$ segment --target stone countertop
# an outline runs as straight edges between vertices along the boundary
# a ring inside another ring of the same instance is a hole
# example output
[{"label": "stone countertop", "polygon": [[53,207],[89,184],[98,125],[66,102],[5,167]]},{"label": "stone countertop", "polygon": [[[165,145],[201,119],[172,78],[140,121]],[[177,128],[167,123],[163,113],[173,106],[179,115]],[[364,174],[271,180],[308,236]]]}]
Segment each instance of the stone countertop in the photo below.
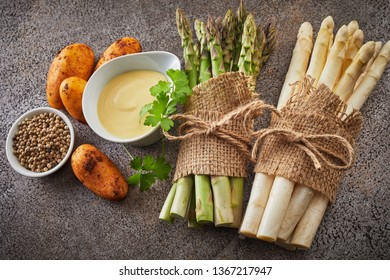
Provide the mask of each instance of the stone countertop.
[{"label": "stone countertop", "polygon": [[[57,172],[45,178],[30,178],[21,176],[13,170],[6,159],[5,140],[12,123],[26,110],[47,105],[45,90],[46,78],[50,63],[60,49],[71,43],[82,42],[91,46],[95,53],[96,60],[111,43],[124,36],[131,36],[140,40],[144,51],[161,50],[172,52],[182,59],[182,52],[175,24],[175,8],[181,7],[192,21],[196,18],[205,20],[208,13],[213,16],[223,15],[229,7],[235,10],[240,1],[94,1],[0,1],[0,104],[1,108],[0,149],[0,259],[390,259],[390,168],[389,138],[390,100],[390,69],[388,68],[363,108],[364,126],[357,141],[357,162],[344,176],[335,203],[328,208],[318,231],[311,250],[291,252],[259,240],[239,238],[236,229],[206,227],[201,230],[188,229],[185,221],[177,221],[170,225],[158,221],[159,212],[170,187],[169,180],[157,183],[151,191],[142,193],[132,186],[126,198],[118,203],[100,199],[80,184],[72,172],[69,162]],[[258,80],[257,90],[266,102],[276,104],[290,60],[298,29],[305,20],[311,22],[316,34],[323,18],[332,14],[337,28],[356,19],[365,34],[365,40],[389,41],[390,27],[389,19],[390,7],[389,1],[312,1],[308,0],[290,1],[261,1],[247,0],[244,5],[253,12],[258,23],[276,22],[277,28],[277,46]],[[72,120],[76,133],[75,147],[84,143],[93,144],[109,156],[126,176],[130,175],[129,159],[122,146],[102,140],[86,126]],[[134,155],[159,154],[162,144],[158,143],[144,148],[129,148]],[[166,142],[167,158],[174,165],[178,149],[177,144]],[[247,201],[253,178],[253,174],[247,177],[245,201]]]}]

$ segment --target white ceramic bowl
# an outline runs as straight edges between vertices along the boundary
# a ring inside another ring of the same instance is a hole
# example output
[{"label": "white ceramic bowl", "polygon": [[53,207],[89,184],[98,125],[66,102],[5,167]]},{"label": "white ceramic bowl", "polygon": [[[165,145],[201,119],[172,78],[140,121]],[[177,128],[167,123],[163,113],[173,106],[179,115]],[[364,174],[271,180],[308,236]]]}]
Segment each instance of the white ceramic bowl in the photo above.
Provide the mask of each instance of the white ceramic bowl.
[{"label": "white ceramic bowl", "polygon": [[[6,141],[6,153],[8,160],[10,164],[14,170],[23,175],[30,177],[41,177],[46,176],[55,172],[62,167],[69,158],[71,154],[73,149],[75,136],[73,127],[69,119],[65,114],[58,110],[53,108],[47,107],[40,107],[26,112],[15,121],[8,134]],[[61,117],[66,124],[69,128],[71,139],[70,145],[65,157],[63,158],[61,162],[51,169],[45,172],[34,172],[23,167],[13,153],[13,139],[15,135],[18,131],[18,124],[25,119],[42,113],[53,113]]]},{"label": "white ceramic bowl", "polygon": [[180,69],[180,59],[172,53],[160,51],[153,51],[151,52],[146,52],[121,56],[113,59],[105,63],[90,77],[84,90],[82,102],[83,113],[88,124],[95,133],[106,140],[119,143],[127,143],[136,146],[144,146],[149,145],[157,141],[161,138],[161,130],[159,125],[155,127],[147,133],[138,137],[125,139],[117,137],[105,129],[100,122],[98,114],[98,101],[101,93],[104,87],[110,80],[119,75],[126,72],[136,70],[148,70],[157,71],[165,75],[170,82],[170,78],[166,76],[166,71],[169,69]]}]

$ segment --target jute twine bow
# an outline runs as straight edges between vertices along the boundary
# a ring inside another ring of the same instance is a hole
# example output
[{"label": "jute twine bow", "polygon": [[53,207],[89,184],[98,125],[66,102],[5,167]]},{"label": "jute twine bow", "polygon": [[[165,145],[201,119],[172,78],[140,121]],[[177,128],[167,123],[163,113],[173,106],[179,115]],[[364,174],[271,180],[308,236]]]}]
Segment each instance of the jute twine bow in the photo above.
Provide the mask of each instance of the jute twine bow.
[{"label": "jute twine bow", "polygon": [[[177,131],[177,136],[172,135],[167,132],[163,132],[165,136],[168,140],[184,140],[196,136],[205,135],[207,136],[212,135],[221,139],[234,146],[249,160],[256,162],[251,153],[251,136],[253,132],[249,127],[249,122],[253,121],[257,116],[261,115],[263,109],[269,109],[279,115],[278,111],[271,105],[266,104],[260,100],[255,100],[232,111],[224,116],[218,121],[213,122],[204,120],[192,114],[175,114],[170,117],[171,120],[180,120],[182,122]],[[243,127],[248,133],[249,137],[246,137],[232,130],[222,127],[227,124],[232,120],[236,119],[238,117],[243,117]]]},{"label": "jute twine bow", "polygon": [[[303,134],[303,133],[288,129],[276,128],[268,128],[257,131],[253,134],[256,139],[252,152],[252,158],[256,158],[258,149],[260,144],[264,138],[270,135],[275,135],[283,138],[289,142],[294,144],[308,155],[311,159],[316,169],[319,170],[322,166],[320,160],[327,166],[333,169],[340,170],[344,170],[350,168],[354,162],[355,154],[354,148],[352,146],[345,138],[338,135],[330,134]],[[332,140],[338,141],[338,143],[348,151],[348,158],[344,159],[332,151],[310,140],[322,140]],[[330,156],[337,159],[344,164],[333,163],[324,156]]]}]

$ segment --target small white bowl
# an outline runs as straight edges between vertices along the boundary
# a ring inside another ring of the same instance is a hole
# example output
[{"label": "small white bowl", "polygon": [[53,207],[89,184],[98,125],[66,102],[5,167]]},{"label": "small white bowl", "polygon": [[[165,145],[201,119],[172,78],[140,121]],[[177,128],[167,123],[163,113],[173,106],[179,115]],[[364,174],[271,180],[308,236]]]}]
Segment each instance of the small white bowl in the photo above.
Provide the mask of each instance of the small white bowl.
[{"label": "small white bowl", "polygon": [[95,133],[101,137],[107,140],[118,143],[125,143],[137,146],[144,146],[149,145],[157,141],[161,138],[161,132],[160,125],[156,126],[152,130],[145,134],[134,138],[130,138],[126,139],[117,137],[105,129],[100,122],[98,114],[98,101],[101,93],[105,85],[113,78],[125,72],[137,70],[148,70],[157,71],[165,75],[170,82],[169,76],[168,78],[165,72],[169,69],[180,69],[180,59],[172,53],[160,51],[152,51],[150,52],[146,52],[121,56],[113,59],[105,63],[95,71],[93,75],[90,77],[84,90],[82,102],[83,113],[88,124]]},{"label": "small white bowl", "polygon": [[[65,114],[58,110],[53,108],[47,107],[41,107],[39,108],[33,109],[25,113],[17,119],[11,128],[8,134],[6,141],[6,154],[9,162],[13,169],[22,175],[30,177],[42,177],[46,176],[55,172],[63,166],[70,156],[73,149],[75,136],[73,127],[69,119]],[[18,131],[18,124],[25,119],[42,113],[53,113],[61,117],[66,124],[69,128],[71,138],[70,145],[66,154],[62,161],[54,167],[49,170],[45,172],[34,172],[25,168],[21,165],[19,161],[16,157],[13,152],[13,139],[15,135]]]}]

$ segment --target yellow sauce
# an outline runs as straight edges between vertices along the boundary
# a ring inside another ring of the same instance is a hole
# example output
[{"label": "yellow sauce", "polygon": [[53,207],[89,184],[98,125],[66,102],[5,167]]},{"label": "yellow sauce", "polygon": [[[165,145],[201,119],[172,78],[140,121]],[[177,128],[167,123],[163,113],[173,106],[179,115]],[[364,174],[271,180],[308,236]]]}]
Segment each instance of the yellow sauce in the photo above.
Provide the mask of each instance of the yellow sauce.
[{"label": "yellow sauce", "polygon": [[149,93],[149,89],[161,80],[167,81],[165,76],[160,72],[145,70],[140,71],[130,71],[119,75],[108,82],[101,92],[98,102],[98,115],[101,123],[106,130],[116,137],[125,138],[132,138],[143,135],[152,130],[154,128],[149,126],[144,126],[139,117],[140,110],[144,105],[152,102],[155,98]]}]

